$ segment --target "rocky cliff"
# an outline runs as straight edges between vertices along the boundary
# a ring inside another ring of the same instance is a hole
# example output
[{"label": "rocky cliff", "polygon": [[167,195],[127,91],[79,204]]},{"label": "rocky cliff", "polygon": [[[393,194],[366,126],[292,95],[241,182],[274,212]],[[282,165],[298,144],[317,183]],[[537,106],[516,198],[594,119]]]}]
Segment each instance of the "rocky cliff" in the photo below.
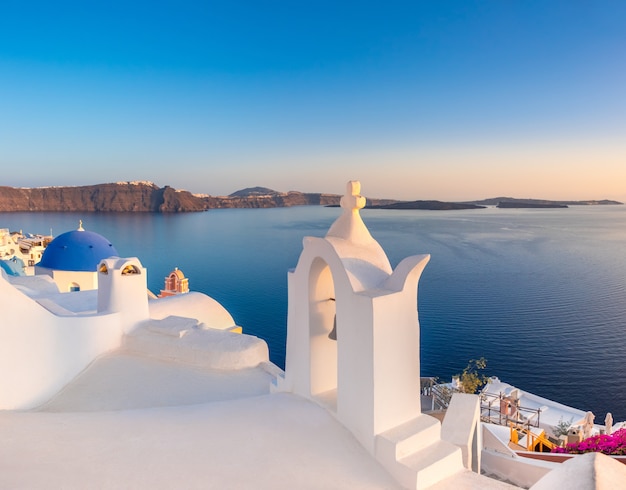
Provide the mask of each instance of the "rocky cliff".
[{"label": "rocky cliff", "polygon": [[247,189],[245,189],[224,197],[214,197],[210,196],[206,197],[210,208],[262,208],[285,207],[307,205],[338,205],[341,196],[332,194],[314,193],[306,193],[291,191],[286,193],[269,190],[265,193],[255,192],[246,193]]},{"label": "rocky cliff", "polygon": [[193,194],[187,191],[174,189],[168,186],[161,188],[150,182],[122,182],[75,187],[13,188],[0,186],[0,212],[35,211],[80,211],[103,212],[157,212],[166,213],[203,211],[216,208],[262,208],[304,205],[331,205],[339,203],[340,196],[327,194],[292,192],[283,193],[263,188],[244,189],[229,196],[210,196]]},{"label": "rocky cliff", "polygon": [[168,186],[161,188],[152,183],[146,182],[127,182],[75,187],[14,188],[8,187],[0,187],[0,211],[6,212],[17,211],[50,211],[159,212],[203,211],[209,208],[205,200],[186,191],[178,191]]}]

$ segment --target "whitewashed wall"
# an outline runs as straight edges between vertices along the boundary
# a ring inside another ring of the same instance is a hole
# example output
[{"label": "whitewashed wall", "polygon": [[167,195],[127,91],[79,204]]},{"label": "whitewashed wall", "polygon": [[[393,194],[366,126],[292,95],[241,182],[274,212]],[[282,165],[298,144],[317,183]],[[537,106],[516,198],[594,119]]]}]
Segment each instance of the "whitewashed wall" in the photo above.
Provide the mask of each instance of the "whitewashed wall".
[{"label": "whitewashed wall", "polygon": [[27,409],[35,407],[46,401],[63,387],[99,355],[120,345],[122,334],[119,315],[89,316],[56,316],[13,287],[4,277],[0,278],[0,409]]}]

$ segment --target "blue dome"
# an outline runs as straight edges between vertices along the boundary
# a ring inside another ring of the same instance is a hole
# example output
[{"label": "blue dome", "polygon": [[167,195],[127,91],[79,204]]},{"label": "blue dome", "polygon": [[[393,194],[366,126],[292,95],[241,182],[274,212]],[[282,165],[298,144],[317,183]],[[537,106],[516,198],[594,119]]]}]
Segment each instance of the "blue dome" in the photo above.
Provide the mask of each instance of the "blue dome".
[{"label": "blue dome", "polygon": [[50,242],[43,253],[41,261],[37,265],[54,270],[75,271],[86,271],[95,272],[101,260],[110,257],[119,255],[114,246],[104,237],[96,233],[80,229],[73,231],[67,232],[60,235]]}]

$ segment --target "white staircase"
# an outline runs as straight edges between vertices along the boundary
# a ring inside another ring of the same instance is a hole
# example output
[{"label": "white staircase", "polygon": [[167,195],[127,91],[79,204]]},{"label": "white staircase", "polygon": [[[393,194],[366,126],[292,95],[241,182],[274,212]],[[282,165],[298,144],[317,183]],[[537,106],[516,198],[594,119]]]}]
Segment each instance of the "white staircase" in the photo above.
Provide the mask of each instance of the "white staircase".
[{"label": "white staircase", "polygon": [[379,461],[394,477],[403,487],[413,489],[422,489],[427,488],[456,474],[467,471],[463,468],[461,449],[454,445],[441,439],[441,423],[435,418],[425,414],[419,416],[403,424],[378,435],[376,439],[376,457]]}]

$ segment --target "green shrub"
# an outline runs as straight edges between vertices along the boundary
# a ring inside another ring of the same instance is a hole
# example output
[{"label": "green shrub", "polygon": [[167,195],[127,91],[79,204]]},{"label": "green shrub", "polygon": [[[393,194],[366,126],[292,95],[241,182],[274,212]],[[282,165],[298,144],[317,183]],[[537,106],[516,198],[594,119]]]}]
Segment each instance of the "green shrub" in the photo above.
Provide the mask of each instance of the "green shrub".
[{"label": "green shrub", "polygon": [[483,356],[479,359],[471,359],[468,364],[459,377],[459,380],[463,393],[476,394],[488,381],[488,377],[479,373],[486,368],[487,361]]}]

